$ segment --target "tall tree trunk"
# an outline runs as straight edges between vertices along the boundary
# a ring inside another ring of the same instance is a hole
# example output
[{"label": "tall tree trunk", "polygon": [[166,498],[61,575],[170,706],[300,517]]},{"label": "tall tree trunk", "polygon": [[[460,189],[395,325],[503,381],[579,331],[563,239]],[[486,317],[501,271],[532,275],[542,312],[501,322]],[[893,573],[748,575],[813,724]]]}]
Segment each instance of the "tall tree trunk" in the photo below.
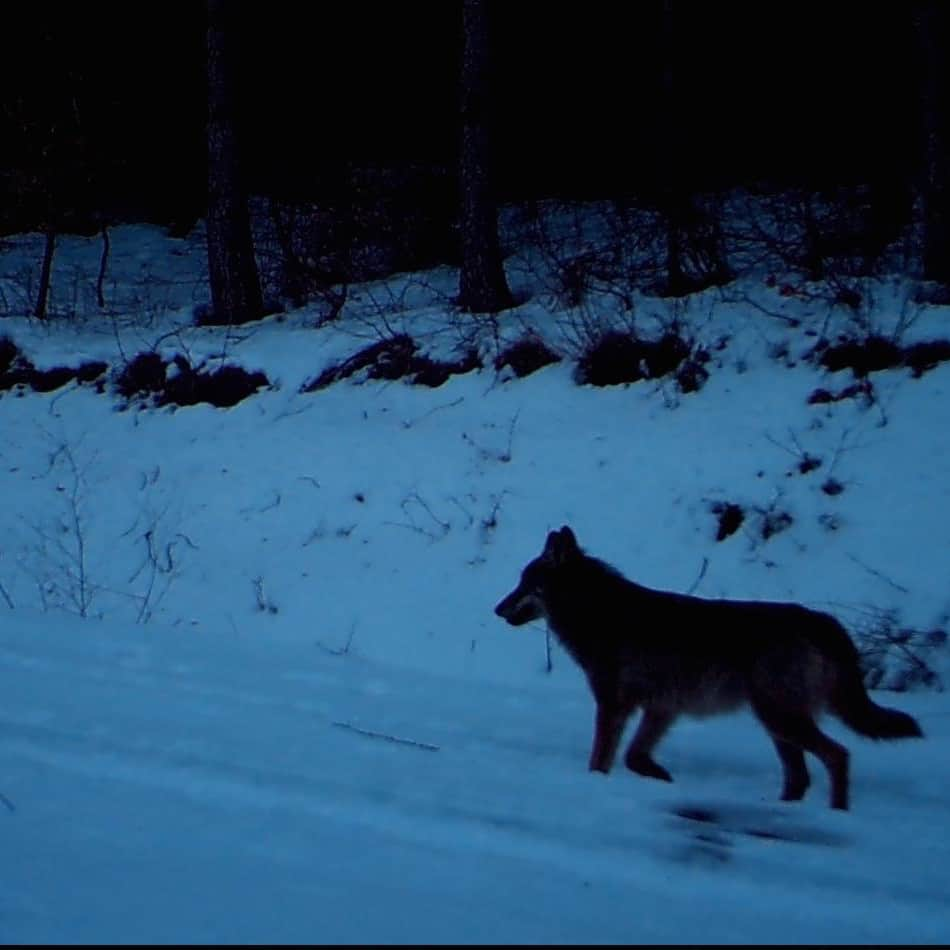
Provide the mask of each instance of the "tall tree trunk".
[{"label": "tall tree trunk", "polygon": [[919,176],[923,221],[923,237],[922,256],[924,278],[950,287],[950,168],[950,140],[945,68],[947,15],[943,5],[931,0],[923,0],[914,11],[915,35],[920,64],[920,124],[921,158]]},{"label": "tall tree trunk", "polygon": [[513,301],[504,273],[498,237],[497,209],[492,190],[490,170],[490,135],[489,128],[490,94],[488,13],[485,0],[463,0],[463,48],[461,74],[461,91],[460,212],[460,235],[461,261],[459,303],[462,309],[474,312],[495,312],[511,306]]},{"label": "tall tree trunk", "polygon": [[49,223],[46,228],[44,247],[44,253],[41,268],[38,295],[34,310],[34,316],[38,319],[45,319],[47,315],[47,309],[53,261],[57,234],[53,226]]},{"label": "tall tree trunk", "polygon": [[257,319],[263,315],[262,295],[252,242],[246,192],[242,178],[236,125],[234,75],[234,17],[239,15],[239,6],[231,0],[208,0],[207,68],[208,88],[208,195],[207,240],[212,312],[206,322],[218,324],[238,324]]},{"label": "tall tree trunk", "polygon": [[669,296],[682,296],[712,285],[720,285],[732,279],[724,242],[719,200],[698,193],[691,155],[693,151],[684,130],[687,116],[683,103],[682,73],[676,19],[677,13],[683,5],[674,0],[663,0],[661,28],[661,105],[662,113],[659,181],[666,228],[666,277],[664,291]]},{"label": "tall tree trunk", "polygon": [[663,0],[662,13],[662,107],[663,111],[662,144],[662,166],[664,206],[666,221],[667,272],[666,283],[666,292],[672,295],[678,295],[684,292],[685,286],[682,258],[683,226],[684,211],[683,204],[683,186],[679,169],[682,153],[679,123],[681,119],[678,113],[675,91],[675,75],[674,62],[675,48],[673,0]]},{"label": "tall tree trunk", "polygon": [[103,245],[96,285],[97,297],[97,303],[100,309],[104,309],[106,305],[104,294],[104,285],[108,263],[110,248],[110,238],[107,224],[101,225],[101,233],[103,241]]}]

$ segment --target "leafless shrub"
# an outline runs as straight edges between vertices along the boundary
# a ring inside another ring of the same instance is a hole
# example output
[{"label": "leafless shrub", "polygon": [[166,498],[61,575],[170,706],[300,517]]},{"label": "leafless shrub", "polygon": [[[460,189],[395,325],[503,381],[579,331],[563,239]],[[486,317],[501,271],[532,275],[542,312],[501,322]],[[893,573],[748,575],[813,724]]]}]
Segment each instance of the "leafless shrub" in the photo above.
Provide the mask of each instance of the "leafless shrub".
[{"label": "leafless shrub", "polygon": [[445,174],[434,167],[418,165],[399,168],[376,168],[351,166],[328,173],[314,184],[318,198],[276,197],[254,203],[253,214],[256,247],[265,297],[294,308],[316,304],[320,307],[318,323],[336,320],[347,301],[349,285],[375,280],[402,271],[419,271],[456,258],[454,227],[443,209],[454,206],[445,200],[449,182]]},{"label": "leafless shrub", "polygon": [[931,664],[937,652],[946,650],[948,635],[944,629],[918,630],[901,623],[899,613],[893,609],[867,608],[862,611],[862,618],[856,630],[856,635],[867,685],[871,688],[886,689],[901,692],[920,687],[943,690],[942,679]]},{"label": "leafless shrub", "polygon": [[[96,463],[96,456],[82,457],[81,442],[62,441],[50,453],[49,472],[60,474],[55,486],[56,497],[41,517],[29,523],[34,542],[24,547],[17,564],[35,583],[40,606],[45,610],[63,609],[84,617],[102,617],[113,610],[126,611],[131,605],[135,622],[148,624],[183,569],[186,551],[197,548],[170,515],[172,500],[161,501],[157,487],[160,469],[142,477],[141,504],[130,527],[115,537],[101,526],[99,499],[95,493],[96,479],[89,477]],[[137,563],[129,576],[123,575],[129,565]]]}]

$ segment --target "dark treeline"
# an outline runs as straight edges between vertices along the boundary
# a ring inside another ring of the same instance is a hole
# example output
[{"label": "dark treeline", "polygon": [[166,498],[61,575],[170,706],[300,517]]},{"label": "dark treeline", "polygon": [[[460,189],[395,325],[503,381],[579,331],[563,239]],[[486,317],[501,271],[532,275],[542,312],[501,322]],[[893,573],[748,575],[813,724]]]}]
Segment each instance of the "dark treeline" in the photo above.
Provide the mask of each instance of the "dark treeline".
[{"label": "dark treeline", "polygon": [[[910,156],[916,104],[912,4],[682,2],[676,5],[677,108],[695,176],[705,184],[728,185],[760,180],[817,184],[895,172]],[[415,0],[406,4],[366,0],[310,5],[273,0],[241,4],[242,116],[253,188],[295,188],[306,193],[318,171],[340,160],[378,163],[453,162],[456,142],[460,17],[456,0]],[[204,185],[205,6],[192,0],[160,3],[37,4],[13,16],[3,67],[3,171],[37,159],[45,132],[58,134],[62,151],[73,153],[82,137],[108,198],[133,213],[168,207],[166,198],[180,192],[195,201]],[[640,191],[649,185],[662,135],[660,37],[661,2],[589,4],[499,3],[493,36],[500,195],[505,199]]]},{"label": "dark treeline", "polygon": [[[908,213],[913,195],[946,175],[947,11],[943,3],[784,1],[762,4],[676,0],[562,4],[489,2],[488,90],[493,188],[497,201],[610,198],[669,206],[670,180],[686,194],[753,184],[778,189],[868,185]],[[207,213],[207,6],[194,0],[155,3],[38,4],[8,15],[0,111],[0,228],[6,233],[39,228],[92,231],[121,220],[150,220],[183,228]],[[461,0],[300,4],[282,0],[235,4],[234,112],[248,193],[283,200],[347,204],[357,168],[391,172],[412,183],[413,194],[457,212],[463,24]]]}]

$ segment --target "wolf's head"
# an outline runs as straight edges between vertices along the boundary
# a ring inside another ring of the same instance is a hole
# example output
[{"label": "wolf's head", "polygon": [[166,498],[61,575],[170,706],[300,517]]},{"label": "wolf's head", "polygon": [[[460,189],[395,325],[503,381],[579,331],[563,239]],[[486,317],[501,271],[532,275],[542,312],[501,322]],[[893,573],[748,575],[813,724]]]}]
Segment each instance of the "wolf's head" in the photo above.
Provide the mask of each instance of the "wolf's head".
[{"label": "wolf's head", "polygon": [[582,555],[574,534],[567,525],[558,530],[549,533],[542,553],[523,568],[519,585],[495,607],[495,613],[515,627],[547,616],[547,606],[552,584],[556,583],[560,569]]}]

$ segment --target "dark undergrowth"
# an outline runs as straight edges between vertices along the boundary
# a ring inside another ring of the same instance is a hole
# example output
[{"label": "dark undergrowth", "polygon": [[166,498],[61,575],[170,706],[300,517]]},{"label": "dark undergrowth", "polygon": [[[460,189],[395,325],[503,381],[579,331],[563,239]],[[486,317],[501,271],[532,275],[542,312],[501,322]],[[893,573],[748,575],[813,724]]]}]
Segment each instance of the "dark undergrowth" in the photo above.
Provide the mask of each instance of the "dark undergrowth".
[{"label": "dark undergrowth", "polygon": [[[153,351],[142,352],[110,374],[108,363],[88,360],[77,365],[38,369],[8,336],[0,336],[0,390],[51,392],[71,383],[94,386],[100,393],[112,389],[125,399],[155,406],[207,404],[221,408],[233,406],[271,384],[265,373],[228,364],[212,370],[203,365],[194,366],[180,353],[168,359]],[[685,338],[674,327],[656,339],[644,339],[629,331],[610,330],[593,339],[578,357],[573,376],[578,384],[600,386],[624,385],[644,380],[671,379],[682,393],[698,392],[709,378],[710,356],[706,349]],[[873,335],[863,339],[840,338],[838,343],[818,342],[808,357],[832,373],[850,369],[857,381],[838,389],[817,388],[807,397],[810,404],[825,404],[854,398],[873,403],[875,395],[869,373],[907,367],[915,378],[950,360],[950,340],[934,340],[902,346],[886,338]],[[482,359],[474,348],[467,348],[454,360],[437,359],[422,352],[416,340],[403,332],[369,344],[342,361],[332,364],[302,386],[301,392],[314,393],[343,380],[404,380],[413,385],[440,387],[452,376],[483,369]],[[500,350],[493,363],[495,371],[509,370],[521,379],[563,358],[530,331]]]},{"label": "dark undergrowth", "polygon": [[0,337],[0,391],[17,389],[21,392],[30,389],[37,392],[52,392],[71,382],[75,381],[80,384],[95,384],[100,393],[104,388],[104,377],[109,365],[100,361],[85,361],[75,367],[57,366],[46,369],[38,369],[8,337]]},{"label": "dark undergrowth", "polygon": [[397,334],[364,347],[352,356],[323,370],[318,376],[304,384],[301,391],[307,393],[319,391],[341,380],[357,377],[361,380],[393,380],[404,379],[413,384],[436,388],[446,382],[452,375],[467,373],[482,368],[482,361],[474,349],[467,350],[459,359],[452,361],[438,360],[419,352],[418,344],[407,334]]},{"label": "dark undergrowth", "polygon": [[561,357],[556,354],[538,337],[532,334],[526,334],[500,351],[494,363],[495,370],[500,371],[507,367],[511,368],[517,378],[523,378],[546,366],[560,361]]},{"label": "dark undergrowth", "polygon": [[835,373],[849,368],[857,378],[866,378],[869,373],[902,367],[908,367],[916,379],[944,362],[950,362],[950,340],[932,340],[902,346],[887,338],[877,335],[871,335],[863,339],[845,338],[834,344],[819,343],[812,352],[816,361],[827,370]]},{"label": "dark undergrowth", "polygon": [[166,361],[157,353],[150,351],[139,354],[126,364],[115,378],[115,387],[118,393],[130,401],[137,401],[158,407],[167,405],[186,406],[206,403],[219,408],[231,407],[271,384],[265,374],[259,371],[250,372],[238,366],[224,365],[215,370],[208,370],[200,366],[196,368],[184,357],[178,354]]},{"label": "dark undergrowth", "polygon": [[672,376],[683,393],[695,392],[702,388],[709,375],[706,365],[710,358],[702,347],[694,347],[676,331],[669,330],[656,340],[643,339],[630,332],[611,330],[601,335],[588,346],[579,358],[575,372],[575,379],[577,383],[599,386],[618,385]]},{"label": "dark undergrowth", "polygon": [[[174,405],[183,406],[205,403],[221,408],[233,406],[270,384],[263,372],[249,372],[237,366],[226,365],[214,370],[193,367],[185,357],[177,355],[168,360],[153,351],[138,354],[113,375],[111,389],[127,400],[157,406]],[[82,385],[93,385],[98,392],[105,393],[109,382],[109,365],[103,361],[85,361],[76,366],[58,366],[43,370],[37,368],[9,338],[0,336],[0,391],[13,390],[21,395],[30,390],[43,393],[53,392],[72,382]]]}]

